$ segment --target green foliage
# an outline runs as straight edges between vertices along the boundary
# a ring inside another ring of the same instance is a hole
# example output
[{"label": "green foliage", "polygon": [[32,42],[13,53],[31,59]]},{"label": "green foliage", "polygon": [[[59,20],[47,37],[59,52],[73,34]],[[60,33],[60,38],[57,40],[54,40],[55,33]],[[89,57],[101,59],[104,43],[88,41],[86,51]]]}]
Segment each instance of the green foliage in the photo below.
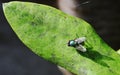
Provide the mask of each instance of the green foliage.
[{"label": "green foliage", "polygon": [[[61,66],[78,75],[120,75],[120,56],[111,48],[98,36],[94,30],[88,23],[83,20],[66,14],[52,7],[40,4],[25,2],[9,2],[11,3],[7,3],[3,4],[3,7],[5,15],[8,21],[15,32],[23,43],[33,51],[33,52],[47,60]],[[87,50],[88,51],[83,53],[78,51],[75,48],[67,46],[68,41],[79,37],[86,37],[86,41],[84,42],[84,46]]]}]

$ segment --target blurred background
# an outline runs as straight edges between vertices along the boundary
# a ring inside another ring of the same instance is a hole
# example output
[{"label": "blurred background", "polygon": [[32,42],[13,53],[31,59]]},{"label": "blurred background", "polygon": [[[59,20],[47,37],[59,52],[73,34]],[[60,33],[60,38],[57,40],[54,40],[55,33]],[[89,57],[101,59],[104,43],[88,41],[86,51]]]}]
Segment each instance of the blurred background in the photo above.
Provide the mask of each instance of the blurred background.
[{"label": "blurred background", "polygon": [[[45,4],[55,7],[65,12],[74,16],[83,18],[85,20],[91,24],[95,29],[98,34],[103,38],[105,42],[109,44],[113,49],[118,50],[120,47],[120,0],[27,0],[33,2]],[[44,60],[33,53],[20,41],[11,28],[5,17],[3,13],[2,7],[2,3],[12,1],[10,0],[1,0],[0,3],[0,75],[62,75],[62,73],[58,70],[57,66],[51,63]],[[23,1],[25,0],[20,0]]]}]

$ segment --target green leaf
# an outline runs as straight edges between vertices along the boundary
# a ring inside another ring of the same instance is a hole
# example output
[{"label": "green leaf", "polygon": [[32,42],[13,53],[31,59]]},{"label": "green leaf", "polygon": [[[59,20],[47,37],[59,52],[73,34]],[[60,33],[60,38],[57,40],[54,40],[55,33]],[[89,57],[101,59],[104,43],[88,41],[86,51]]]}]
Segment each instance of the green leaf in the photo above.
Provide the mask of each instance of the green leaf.
[{"label": "green leaf", "polygon": [[[11,2],[3,4],[3,7],[5,15],[8,21],[12,28],[18,36],[23,43],[28,47],[35,53],[39,56],[44,58],[44,59],[54,63],[55,64],[59,65],[67,69],[75,74],[80,75],[120,75],[120,56],[110,47],[97,35],[95,31],[88,23],[83,20],[66,14],[52,7],[40,4],[25,2],[19,2],[15,1],[17,2]],[[78,38],[79,37],[86,37],[86,41],[85,41],[83,46],[87,49],[87,52],[81,52],[72,47],[68,47],[67,45],[68,41],[74,39]]]}]

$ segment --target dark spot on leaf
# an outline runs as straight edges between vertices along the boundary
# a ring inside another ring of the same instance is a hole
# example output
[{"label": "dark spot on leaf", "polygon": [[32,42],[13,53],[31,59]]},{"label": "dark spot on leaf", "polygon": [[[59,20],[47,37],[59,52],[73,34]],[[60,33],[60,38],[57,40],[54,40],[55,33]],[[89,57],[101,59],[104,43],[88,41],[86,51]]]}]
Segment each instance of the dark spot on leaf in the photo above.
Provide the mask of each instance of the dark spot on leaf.
[{"label": "dark spot on leaf", "polygon": [[40,33],[39,37],[41,38],[45,36],[47,33],[48,32],[42,32],[44,33]]},{"label": "dark spot on leaf", "polygon": [[43,18],[41,17],[36,16],[32,16],[32,20],[30,21],[30,25],[35,26],[44,24],[43,23]]},{"label": "dark spot on leaf", "polygon": [[113,73],[115,72],[110,68],[109,67],[109,71]]}]

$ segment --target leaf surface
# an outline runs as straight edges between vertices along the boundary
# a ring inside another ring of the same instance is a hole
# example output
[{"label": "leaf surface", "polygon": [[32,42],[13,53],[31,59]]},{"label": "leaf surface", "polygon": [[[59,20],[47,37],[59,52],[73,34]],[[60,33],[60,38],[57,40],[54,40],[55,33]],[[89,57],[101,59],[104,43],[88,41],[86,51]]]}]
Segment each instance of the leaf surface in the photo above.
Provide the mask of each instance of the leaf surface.
[{"label": "leaf surface", "polygon": [[[43,57],[44,59],[54,63],[61,66],[78,75],[120,75],[120,56],[110,47],[98,36],[93,28],[88,23],[83,20],[66,14],[52,7],[40,4],[25,2],[21,2],[13,1],[15,2],[4,3],[3,5],[3,9],[6,17],[8,21],[12,28],[18,36],[23,43],[35,53],[39,56]],[[71,40],[78,38],[79,37],[86,37],[86,41],[85,41],[83,46],[87,49],[87,52],[82,53],[82,52],[77,51],[75,48],[67,46],[68,41]]]}]

